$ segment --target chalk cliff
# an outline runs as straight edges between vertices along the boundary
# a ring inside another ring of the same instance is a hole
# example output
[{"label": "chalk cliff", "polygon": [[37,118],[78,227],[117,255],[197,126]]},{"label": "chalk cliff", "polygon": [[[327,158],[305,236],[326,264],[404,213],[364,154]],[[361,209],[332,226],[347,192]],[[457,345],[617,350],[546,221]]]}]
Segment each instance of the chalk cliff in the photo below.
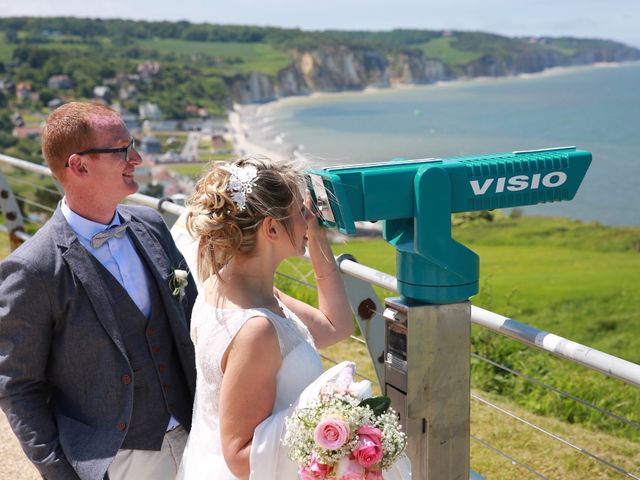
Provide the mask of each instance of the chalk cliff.
[{"label": "chalk cliff", "polygon": [[429,58],[419,50],[410,50],[387,52],[371,48],[330,45],[303,51],[292,50],[292,63],[273,76],[255,73],[234,77],[231,81],[232,100],[239,103],[263,103],[282,96],[305,95],[314,92],[356,91],[371,87],[385,87],[404,84],[425,84],[462,77],[501,76],[540,72],[545,69],[558,66],[584,65],[599,62],[611,62],[640,60],[640,51],[626,46],[602,47],[590,49],[582,49],[569,56],[553,49],[525,48],[503,55],[488,53],[465,64],[452,67],[439,60]]}]

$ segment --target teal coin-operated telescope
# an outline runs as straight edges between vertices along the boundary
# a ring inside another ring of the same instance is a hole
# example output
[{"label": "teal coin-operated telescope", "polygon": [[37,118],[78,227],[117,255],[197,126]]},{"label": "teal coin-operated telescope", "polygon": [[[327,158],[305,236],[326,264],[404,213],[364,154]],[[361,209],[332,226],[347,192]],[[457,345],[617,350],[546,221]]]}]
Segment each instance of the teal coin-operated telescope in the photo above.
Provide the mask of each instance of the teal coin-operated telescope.
[{"label": "teal coin-operated telescope", "polygon": [[451,237],[451,213],[531,205],[573,199],[591,162],[591,153],[574,147],[548,149],[442,159],[393,160],[379,163],[329,167],[307,170],[306,177],[312,196],[324,223],[346,234],[356,234],[355,221],[383,221],[383,238],[396,248],[398,289],[402,297],[424,303],[445,304],[466,300],[478,292],[479,268],[478,255]]},{"label": "teal coin-operated telescope", "polygon": [[451,213],[520,206],[573,199],[591,162],[591,153],[567,147],[541,150],[441,159],[393,160],[381,163],[330,167],[307,170],[307,182],[323,223],[347,234],[356,234],[355,221],[383,221],[383,238],[397,249],[396,277],[400,297],[386,298],[383,313],[384,323],[359,321],[359,308],[354,308],[362,332],[367,336],[367,343],[385,395],[389,397],[407,436],[407,455],[411,462],[412,478],[420,480],[460,480],[469,478],[470,459],[470,344],[471,306],[468,299],[478,292],[479,260],[476,254],[451,237]]}]

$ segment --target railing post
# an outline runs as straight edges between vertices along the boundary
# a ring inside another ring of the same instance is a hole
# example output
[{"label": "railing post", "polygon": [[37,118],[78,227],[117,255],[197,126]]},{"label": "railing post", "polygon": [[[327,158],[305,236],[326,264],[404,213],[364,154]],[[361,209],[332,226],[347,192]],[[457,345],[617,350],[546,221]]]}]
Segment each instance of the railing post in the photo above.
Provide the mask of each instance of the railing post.
[{"label": "railing post", "polygon": [[408,437],[407,453],[412,463],[412,478],[419,480],[465,480],[469,479],[470,455],[470,305],[468,301],[454,304],[436,305],[416,304],[397,297],[386,299],[385,319],[386,331],[385,362],[385,391],[392,401],[392,406],[399,414]]},{"label": "railing post", "polygon": [[[384,390],[384,322],[380,314],[382,310],[382,305],[373,288],[371,283],[341,272],[350,305],[361,333],[365,340],[376,374],[381,390]],[[342,254],[336,258],[339,267],[344,260],[356,262],[355,258],[348,254]]]},{"label": "railing post", "polygon": [[10,250],[14,250],[24,242],[16,232],[24,232],[24,221],[18,203],[4,174],[0,171],[0,209],[4,215],[6,225],[9,236]]}]

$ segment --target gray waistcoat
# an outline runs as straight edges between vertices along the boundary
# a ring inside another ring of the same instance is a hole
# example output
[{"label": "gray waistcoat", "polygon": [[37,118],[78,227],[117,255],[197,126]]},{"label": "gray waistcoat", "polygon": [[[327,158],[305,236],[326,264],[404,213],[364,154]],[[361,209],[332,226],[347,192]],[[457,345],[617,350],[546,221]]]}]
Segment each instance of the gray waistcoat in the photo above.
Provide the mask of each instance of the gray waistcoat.
[{"label": "gray waistcoat", "polygon": [[155,279],[150,273],[143,257],[141,256],[149,281],[151,301],[151,317],[147,319],[116,279],[96,260],[103,273],[103,280],[112,299],[116,317],[133,373],[132,377],[123,371],[121,381],[133,388],[134,402],[132,414],[129,425],[122,425],[127,430],[121,449],[160,450],[171,414],[189,431],[191,426],[192,402],[175,346],[168,321]]}]

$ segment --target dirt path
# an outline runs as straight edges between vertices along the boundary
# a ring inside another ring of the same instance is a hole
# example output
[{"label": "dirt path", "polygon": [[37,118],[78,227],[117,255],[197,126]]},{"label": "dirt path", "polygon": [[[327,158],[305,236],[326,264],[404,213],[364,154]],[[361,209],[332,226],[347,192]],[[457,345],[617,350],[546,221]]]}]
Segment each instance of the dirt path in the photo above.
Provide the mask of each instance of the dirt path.
[{"label": "dirt path", "polygon": [[0,412],[0,480],[37,480],[41,478],[37,471],[27,459],[11,430],[4,414]]}]

